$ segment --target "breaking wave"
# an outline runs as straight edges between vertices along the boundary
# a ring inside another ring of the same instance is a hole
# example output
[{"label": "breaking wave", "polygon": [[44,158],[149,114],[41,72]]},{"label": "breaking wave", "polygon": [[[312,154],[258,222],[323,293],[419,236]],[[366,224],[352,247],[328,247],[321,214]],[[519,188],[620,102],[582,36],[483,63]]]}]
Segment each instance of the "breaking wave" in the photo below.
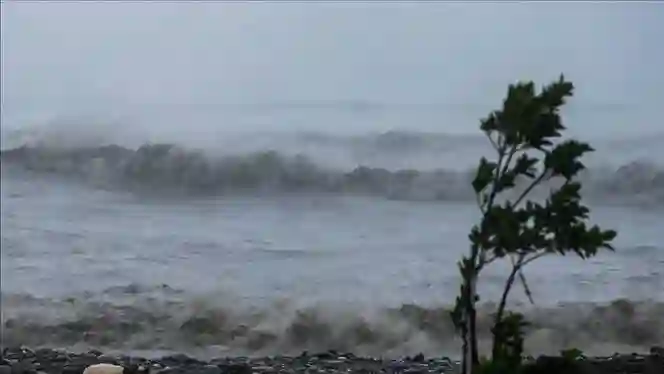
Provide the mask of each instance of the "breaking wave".
[{"label": "breaking wave", "polygon": [[[44,299],[22,294],[3,295],[3,342],[7,345],[25,344],[30,346],[85,347],[125,350],[181,351],[196,354],[212,350],[234,355],[296,354],[304,350],[317,351],[332,349],[376,356],[402,356],[422,352],[428,355],[454,355],[459,347],[445,307],[407,304],[393,307],[371,307],[348,303],[339,304],[299,306],[295,303],[283,300],[254,305],[223,295],[192,296],[165,286],[152,289],[131,285],[112,289],[99,294],[78,295],[62,300]],[[554,352],[573,346],[592,354],[609,354],[619,350],[641,351],[664,342],[664,302],[616,300],[605,304],[580,303],[530,309],[525,312],[531,322],[526,345],[531,354]],[[482,341],[487,345],[490,305],[485,305],[479,319]]]},{"label": "breaking wave", "polygon": [[[173,144],[145,144],[135,149],[116,145],[89,147],[59,148],[39,145],[19,147],[5,150],[0,154],[3,166],[18,166],[24,170],[79,178],[98,187],[125,189],[138,192],[142,191],[199,195],[221,195],[237,193],[297,193],[301,192],[369,195],[402,200],[465,200],[474,198],[468,186],[473,174],[472,170],[402,168],[398,169],[361,165],[346,170],[323,165],[302,154],[290,155],[273,150],[248,152],[243,154],[228,154],[214,156],[208,152],[187,149]],[[596,167],[586,171],[583,177],[587,197],[607,201],[634,198],[650,204],[664,202],[664,168],[648,161],[635,161],[614,169],[607,167]],[[394,135],[392,142],[410,144],[413,140]]]}]

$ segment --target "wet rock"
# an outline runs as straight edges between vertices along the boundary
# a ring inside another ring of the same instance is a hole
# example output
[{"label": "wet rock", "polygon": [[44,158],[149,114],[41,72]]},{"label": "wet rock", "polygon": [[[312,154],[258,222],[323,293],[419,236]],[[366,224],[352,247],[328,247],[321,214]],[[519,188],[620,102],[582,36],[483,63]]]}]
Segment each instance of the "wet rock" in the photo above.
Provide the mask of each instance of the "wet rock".
[{"label": "wet rock", "polygon": [[649,357],[646,361],[644,365],[644,374],[659,374],[664,373],[664,355],[659,357]]},{"label": "wet rock", "polygon": [[55,363],[49,363],[41,362],[40,365],[42,366],[38,369],[38,373],[49,374],[62,374],[64,366],[60,364]]},{"label": "wet rock", "polygon": [[35,351],[34,351],[29,348],[25,347],[21,347],[21,351],[23,356],[23,358],[32,358],[36,357],[36,355]]},{"label": "wet rock", "polygon": [[407,364],[407,363],[399,361],[398,362],[394,362],[389,364],[388,368],[393,372],[402,372],[409,368],[411,366]]},{"label": "wet rock", "polygon": [[421,352],[414,357],[412,359],[413,362],[424,362],[425,358],[423,354]]},{"label": "wet rock", "polygon": [[14,361],[19,360],[23,358],[23,353],[20,347],[9,347],[4,349],[3,354],[3,359],[12,360]]},{"label": "wet rock", "polygon": [[66,364],[62,369],[61,373],[64,374],[82,374],[85,369],[88,365],[82,364],[84,365],[77,364],[71,365],[73,364]]},{"label": "wet rock", "polygon": [[335,351],[330,351],[326,352],[322,352],[314,355],[314,357],[320,360],[326,360],[333,359],[337,357],[337,355]]},{"label": "wet rock", "polygon": [[252,367],[247,364],[229,364],[225,365],[217,365],[220,369],[222,374],[253,374],[253,372]]},{"label": "wet rock", "polygon": [[266,366],[262,365],[263,366],[256,366],[251,368],[251,372],[255,374],[259,373],[264,374],[268,374],[277,372],[276,371],[276,369],[270,366]]},{"label": "wet rock", "polygon": [[650,354],[655,356],[664,357],[664,347],[658,346],[654,346],[650,348]]},{"label": "wet rock", "polygon": [[27,360],[24,360],[16,362],[11,366],[11,374],[36,374],[36,370],[33,363]]},{"label": "wet rock", "polygon": [[409,368],[405,370],[404,369],[403,374],[428,374],[429,372],[429,370],[425,368]]},{"label": "wet rock", "polygon": [[[366,357],[357,357],[349,353],[339,353],[334,350],[314,355],[305,354],[295,357],[281,356],[259,357],[223,357],[206,362],[181,354],[166,356],[160,359],[148,360],[140,357],[122,356],[106,356],[107,361],[124,366],[127,370],[125,374],[140,374],[139,367],[151,367],[150,374],[324,374],[332,373],[391,374],[450,374],[458,372],[459,363],[444,357],[427,359],[422,354],[400,360],[388,360]],[[577,360],[571,360],[560,357],[543,356],[532,360],[526,366],[525,374],[545,374],[549,373],[584,374],[664,374],[664,356],[653,354],[647,356],[632,354],[600,358],[585,358]],[[0,374],[81,374],[89,364],[94,364],[105,358],[101,352],[74,354],[53,350],[36,350],[34,358],[18,359],[6,359],[0,362]],[[24,357],[27,352],[12,350],[14,357]]]},{"label": "wet rock", "polygon": [[35,353],[36,359],[41,361],[46,360],[51,360],[58,356],[59,352],[49,349],[39,349],[35,351]]},{"label": "wet rock", "polygon": [[119,360],[115,357],[108,355],[103,355],[103,354],[96,357],[97,363],[117,364],[119,363]]},{"label": "wet rock", "polygon": [[200,374],[221,374],[221,370],[218,366],[214,365],[206,365],[201,369]]},{"label": "wet rock", "polygon": [[75,357],[71,357],[68,361],[66,365],[71,366],[81,366],[85,368],[86,367],[100,363],[98,359],[96,357],[84,356],[79,356]]}]

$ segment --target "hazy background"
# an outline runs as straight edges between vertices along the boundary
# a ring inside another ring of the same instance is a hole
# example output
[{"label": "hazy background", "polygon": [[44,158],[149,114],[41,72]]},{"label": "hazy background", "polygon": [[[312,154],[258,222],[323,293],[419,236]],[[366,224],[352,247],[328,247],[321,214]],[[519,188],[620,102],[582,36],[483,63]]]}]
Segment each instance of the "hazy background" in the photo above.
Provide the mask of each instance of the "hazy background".
[{"label": "hazy background", "polygon": [[[653,3],[600,3],[456,4],[440,2],[233,3],[229,2],[13,2],[2,2],[2,163],[0,216],[3,341],[8,345],[88,346],[107,349],[177,349],[200,354],[201,346],[210,347],[210,355],[281,354],[334,349],[372,355],[457,354],[460,346],[444,310],[459,292],[456,259],[468,248],[467,233],[478,214],[467,173],[490,148],[477,129],[478,119],[501,104],[507,84],[521,78],[547,84],[563,71],[577,86],[576,96],[563,111],[571,133],[590,141],[596,149],[583,180],[585,196],[593,208],[593,221],[619,232],[615,251],[584,262],[555,256],[537,262],[526,272],[537,303],[526,314],[535,324],[526,344],[531,352],[555,353],[572,345],[589,354],[647,351],[651,345],[664,345],[664,130],[661,113],[664,94],[664,5]],[[499,298],[508,264],[498,263],[484,274],[479,286],[484,302]],[[143,147],[138,150],[97,146],[114,143],[126,146],[172,141],[182,148]],[[35,140],[45,147],[10,149]],[[513,301],[527,302],[524,293],[516,288]],[[211,152],[188,153],[192,147]]]},{"label": "hazy background", "polygon": [[[585,133],[600,129],[601,134],[662,132],[662,121],[655,113],[664,103],[664,53],[660,44],[664,33],[664,5],[654,3],[555,3],[501,4],[414,2],[255,3],[251,2],[2,2],[2,122],[4,130],[52,121],[86,117],[86,125],[131,126],[174,136],[209,136],[224,130],[288,130],[355,131],[400,129],[452,132],[476,131],[476,120],[498,104],[508,83],[518,79],[534,79],[542,84],[565,72],[579,88],[568,113],[577,113],[573,130]],[[331,121],[324,108],[362,103],[402,108],[400,121]],[[266,105],[265,111],[301,105],[300,119],[274,120],[275,116],[241,116],[242,105]]]}]

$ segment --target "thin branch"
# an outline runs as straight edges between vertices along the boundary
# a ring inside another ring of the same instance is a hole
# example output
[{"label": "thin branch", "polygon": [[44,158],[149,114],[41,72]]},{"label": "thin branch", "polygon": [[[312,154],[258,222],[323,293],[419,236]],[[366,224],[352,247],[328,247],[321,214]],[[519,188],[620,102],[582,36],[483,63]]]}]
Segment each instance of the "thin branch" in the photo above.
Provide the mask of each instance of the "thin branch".
[{"label": "thin branch", "polygon": [[482,192],[475,194],[476,200],[476,202],[481,213],[484,214],[485,212],[485,208],[482,203],[481,200]]},{"label": "thin branch", "polygon": [[506,281],[504,288],[497,311],[495,322],[499,322],[502,318],[506,304],[508,295],[515,280],[516,274],[520,268],[520,263],[525,254],[519,254],[519,259],[515,262],[513,257],[509,256],[513,266],[511,271]]},{"label": "thin branch", "polygon": [[525,253],[524,256],[524,260],[522,261],[521,262],[519,266],[522,267],[526,266],[529,263],[533,261],[549,254],[548,252],[541,252],[527,259],[525,257]]},{"label": "thin branch", "polygon": [[514,207],[518,206],[527,195],[531,192],[534,187],[541,183],[547,174],[547,170],[545,168],[537,178],[533,180],[529,186],[524,190],[516,200],[513,205]]},{"label": "thin branch", "polygon": [[487,137],[495,151],[499,152],[499,147],[498,145],[493,139],[490,135],[490,134],[487,133]]},{"label": "thin branch", "polygon": [[[498,161],[496,165],[495,172],[493,180],[491,187],[491,191],[488,198],[484,203],[484,209],[481,209],[483,216],[487,216],[493,206],[495,198],[497,194],[496,187],[500,177],[500,172],[503,168],[503,163],[505,156],[505,145],[504,141],[500,143],[500,148],[497,150],[498,154]],[[471,256],[473,263],[477,266],[481,268],[484,264],[485,257],[484,250],[477,249],[472,251]],[[477,262],[478,252],[480,252],[480,262],[478,265]],[[479,194],[475,195],[478,200],[480,199]],[[484,232],[484,228],[480,228],[481,231]],[[489,139],[491,137],[488,135]]]},{"label": "thin branch", "polygon": [[524,274],[523,271],[523,267],[520,267],[518,272],[519,278],[524,288],[525,293],[529,300],[531,304],[535,304],[534,301],[530,287],[529,287]]},{"label": "thin branch", "polygon": [[493,257],[490,257],[484,261],[484,265],[488,265],[500,258],[499,257],[495,255],[491,256]]},{"label": "thin branch", "polygon": [[[464,365],[468,364],[475,365],[478,361],[477,335],[476,328],[475,304],[476,292],[475,286],[478,276],[479,271],[484,264],[486,253],[485,249],[477,246],[472,246],[470,260],[474,269],[464,280],[466,288],[461,298],[465,298],[465,320],[466,330],[464,334],[465,343],[470,347],[464,347]],[[492,207],[497,193],[496,186],[499,180],[506,149],[504,141],[500,142],[496,150],[498,153],[498,162],[496,167],[490,194],[485,204],[485,209],[481,209],[485,218],[490,212]],[[484,227],[479,228],[483,234],[486,231]],[[476,198],[480,199],[479,194]],[[483,223],[487,221],[483,219]],[[470,354],[470,358],[466,357]]]},{"label": "thin branch", "polygon": [[509,154],[507,158],[507,160],[503,166],[501,173],[501,175],[504,175],[509,167],[511,163],[513,157],[518,151],[518,147],[517,145],[513,145],[509,152]]}]

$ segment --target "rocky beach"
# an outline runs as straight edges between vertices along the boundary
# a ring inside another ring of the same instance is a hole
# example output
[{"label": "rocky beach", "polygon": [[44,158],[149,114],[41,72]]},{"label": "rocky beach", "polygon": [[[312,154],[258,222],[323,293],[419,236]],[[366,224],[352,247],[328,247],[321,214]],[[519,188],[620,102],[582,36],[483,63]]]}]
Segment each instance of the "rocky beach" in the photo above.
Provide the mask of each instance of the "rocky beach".
[{"label": "rocky beach", "polygon": [[[354,373],[361,374],[381,373],[400,374],[452,374],[458,372],[459,364],[447,357],[427,358],[420,354],[415,356],[389,360],[377,358],[355,356],[351,353],[342,353],[331,351],[320,353],[312,353],[304,352],[298,356],[240,357],[224,357],[207,360],[202,360],[182,354],[177,354],[148,359],[143,357],[105,354],[95,350],[83,353],[73,353],[62,350],[50,349],[38,349],[34,350],[24,347],[5,348],[0,359],[0,374],[81,374],[87,366],[102,363],[121,365],[129,370],[147,370],[152,374],[294,374]],[[571,363],[555,356],[541,356],[537,358],[528,358],[524,373],[542,374],[661,374],[664,370],[664,349],[660,347],[652,347],[649,354],[617,354],[606,357],[581,357]]]}]

